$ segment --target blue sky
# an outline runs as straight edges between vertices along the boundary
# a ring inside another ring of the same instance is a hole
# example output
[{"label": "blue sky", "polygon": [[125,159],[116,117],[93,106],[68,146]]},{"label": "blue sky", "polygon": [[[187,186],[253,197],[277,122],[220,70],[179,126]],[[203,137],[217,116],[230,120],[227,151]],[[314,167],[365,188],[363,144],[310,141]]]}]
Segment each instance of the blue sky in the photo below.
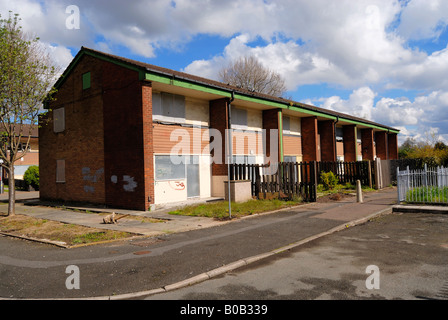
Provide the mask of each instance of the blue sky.
[{"label": "blue sky", "polygon": [[[244,55],[254,55],[267,67],[279,73],[285,78],[288,89],[286,96],[298,101],[362,117],[400,129],[399,144],[409,137],[419,140],[427,140],[430,136],[448,142],[448,0],[313,0],[147,0],[133,1],[105,0],[0,0],[0,14],[5,18],[10,10],[21,15],[24,30],[35,33],[51,52],[55,62],[64,69],[80,48],[84,46],[208,78],[218,79],[218,71],[232,60]],[[80,29],[67,28],[67,21],[72,14],[65,9],[74,4],[80,12]]]}]

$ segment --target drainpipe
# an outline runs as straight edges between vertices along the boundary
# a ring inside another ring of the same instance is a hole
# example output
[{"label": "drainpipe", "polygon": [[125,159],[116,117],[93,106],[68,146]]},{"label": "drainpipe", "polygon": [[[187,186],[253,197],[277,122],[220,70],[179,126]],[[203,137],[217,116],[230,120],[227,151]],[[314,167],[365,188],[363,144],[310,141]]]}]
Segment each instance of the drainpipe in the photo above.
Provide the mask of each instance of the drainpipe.
[{"label": "drainpipe", "polygon": [[337,116],[337,118],[335,122],[334,123],[334,145],[335,159],[337,162],[337,142],[336,137],[337,139],[336,132],[336,125],[339,121],[339,116]]},{"label": "drainpipe", "polygon": [[231,94],[231,99],[229,100],[228,107],[228,157],[229,155],[228,164],[228,195],[229,215],[229,219],[231,219],[231,189],[230,170],[230,166],[232,162],[232,151],[233,145],[232,147],[231,116],[231,104],[234,100],[234,91],[232,91]]}]

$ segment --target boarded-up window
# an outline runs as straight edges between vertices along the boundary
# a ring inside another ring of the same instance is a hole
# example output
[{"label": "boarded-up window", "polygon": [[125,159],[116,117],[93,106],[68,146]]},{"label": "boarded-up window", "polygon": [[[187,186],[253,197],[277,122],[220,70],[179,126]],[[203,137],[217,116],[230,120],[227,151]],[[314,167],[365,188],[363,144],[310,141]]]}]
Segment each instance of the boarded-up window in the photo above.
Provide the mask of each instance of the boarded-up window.
[{"label": "boarded-up window", "polygon": [[182,123],[185,122],[185,98],[184,96],[167,93],[153,93],[152,99],[153,115],[154,119],[158,120]]},{"label": "boarded-up window", "polygon": [[185,160],[183,156],[179,156],[175,155],[172,157],[168,155],[164,156],[155,156],[155,160],[156,180],[176,180],[185,179],[186,174],[185,173]]},{"label": "boarded-up window", "polygon": [[336,136],[336,141],[343,141],[343,128],[341,127],[336,127],[336,132],[335,130]]},{"label": "boarded-up window", "polygon": [[56,182],[59,183],[65,183],[65,160],[57,160],[56,173]]},{"label": "boarded-up window", "polygon": [[54,132],[56,133],[63,132],[65,129],[65,108],[60,108],[53,110],[53,120]]},{"label": "boarded-up window", "polygon": [[232,128],[237,129],[247,129],[248,122],[247,119],[247,110],[235,108],[236,107],[232,107],[231,112],[231,124]]},{"label": "boarded-up window", "polygon": [[290,118],[285,116],[281,119],[283,120],[282,122],[283,134],[290,134]]}]

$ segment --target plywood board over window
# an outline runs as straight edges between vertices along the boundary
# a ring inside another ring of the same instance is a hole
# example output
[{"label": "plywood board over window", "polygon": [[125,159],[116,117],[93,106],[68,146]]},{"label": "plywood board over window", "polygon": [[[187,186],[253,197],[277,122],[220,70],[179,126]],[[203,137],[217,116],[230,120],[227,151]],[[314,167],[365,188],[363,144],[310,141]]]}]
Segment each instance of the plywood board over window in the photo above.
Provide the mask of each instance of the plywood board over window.
[{"label": "plywood board over window", "polygon": [[156,120],[171,122],[180,123],[185,123],[185,98],[184,96],[167,93],[163,92],[159,93],[154,92],[152,97],[153,107],[153,119]]},{"label": "plywood board over window", "polygon": [[65,131],[65,108],[63,107],[61,108],[60,108],[53,110],[53,129],[55,133],[59,133]]},{"label": "plywood board over window", "polygon": [[65,173],[65,159],[59,159],[61,160],[57,160],[56,169],[56,182],[59,183],[64,183],[66,182]]}]

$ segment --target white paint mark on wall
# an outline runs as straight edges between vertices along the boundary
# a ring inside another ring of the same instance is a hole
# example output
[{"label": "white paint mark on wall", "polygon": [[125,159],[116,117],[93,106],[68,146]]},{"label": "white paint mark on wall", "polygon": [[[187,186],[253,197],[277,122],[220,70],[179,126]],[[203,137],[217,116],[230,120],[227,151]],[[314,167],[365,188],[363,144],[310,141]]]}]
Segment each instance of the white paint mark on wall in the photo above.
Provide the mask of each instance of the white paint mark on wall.
[{"label": "white paint mark on wall", "polygon": [[[104,168],[101,168],[95,171],[95,172],[92,176],[91,171],[92,170],[88,167],[83,167],[82,170],[83,180],[89,182],[93,184],[97,183],[100,178],[104,173]],[[84,191],[87,193],[94,193],[95,191],[95,187],[91,185],[84,185]]]},{"label": "white paint mark on wall", "polygon": [[134,181],[134,177],[128,176],[129,175],[124,175],[123,177],[123,181],[127,183],[123,187],[126,192],[133,192],[137,186],[137,182]]}]

